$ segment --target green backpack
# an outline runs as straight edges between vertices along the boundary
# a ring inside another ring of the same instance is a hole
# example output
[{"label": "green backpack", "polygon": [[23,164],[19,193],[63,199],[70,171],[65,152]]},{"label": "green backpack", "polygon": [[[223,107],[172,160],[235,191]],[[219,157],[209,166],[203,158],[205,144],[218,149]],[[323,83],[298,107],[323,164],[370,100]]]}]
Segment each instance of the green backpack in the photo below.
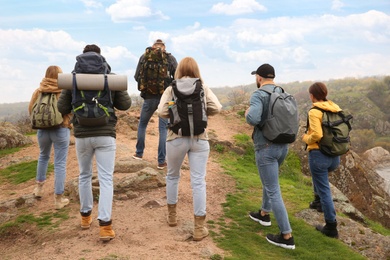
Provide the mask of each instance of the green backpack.
[{"label": "green backpack", "polygon": [[[321,109],[317,107],[310,108],[319,110],[323,112],[322,122],[322,126],[323,136],[319,143],[319,149],[325,154],[329,156],[337,156],[342,155],[348,152],[350,147],[350,132],[352,128],[351,124],[353,117],[351,114],[346,115],[343,111],[336,112],[332,112]],[[309,125],[309,120],[307,120],[307,130]]]},{"label": "green backpack", "polygon": [[58,128],[63,122],[63,118],[57,107],[57,100],[56,93],[50,93],[40,92],[37,99],[33,105],[31,116],[30,114],[31,125],[33,129],[43,129]]},{"label": "green backpack", "polygon": [[168,73],[168,60],[167,53],[159,48],[148,47],[145,51],[143,60],[141,65],[140,72],[138,80],[138,90],[142,92],[155,95],[159,94],[163,94],[167,84],[166,83],[170,78]]}]

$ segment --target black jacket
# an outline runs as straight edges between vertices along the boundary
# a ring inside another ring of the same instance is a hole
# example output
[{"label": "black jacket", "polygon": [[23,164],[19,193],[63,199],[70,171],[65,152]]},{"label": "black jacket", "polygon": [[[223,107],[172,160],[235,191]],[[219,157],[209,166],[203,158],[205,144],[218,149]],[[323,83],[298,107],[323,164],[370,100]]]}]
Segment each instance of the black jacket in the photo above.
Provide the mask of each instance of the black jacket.
[{"label": "black jacket", "polygon": [[[114,112],[111,116],[108,124],[103,126],[97,127],[89,127],[81,126],[74,120],[73,124],[74,128],[74,136],[77,138],[91,137],[100,136],[111,136],[116,138],[116,131],[115,127],[117,122],[117,118]],[[113,103],[113,107],[119,110],[128,110],[131,106],[131,99],[127,91],[111,91],[112,99]],[[58,107],[59,111],[63,114],[69,114],[72,110],[72,90],[62,90],[61,94],[58,101]]]}]

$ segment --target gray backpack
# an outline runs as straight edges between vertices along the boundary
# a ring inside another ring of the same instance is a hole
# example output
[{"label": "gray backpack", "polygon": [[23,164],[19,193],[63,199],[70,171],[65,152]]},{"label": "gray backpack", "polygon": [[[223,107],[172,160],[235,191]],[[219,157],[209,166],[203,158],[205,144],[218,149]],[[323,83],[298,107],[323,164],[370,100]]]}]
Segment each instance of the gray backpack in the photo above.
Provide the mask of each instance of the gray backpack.
[{"label": "gray backpack", "polygon": [[[293,143],[296,139],[298,131],[299,125],[299,121],[298,108],[296,100],[292,95],[284,91],[284,89],[278,86],[275,86],[272,92],[266,90],[261,88],[259,90],[266,92],[270,95],[269,105],[267,113],[267,116],[265,121],[260,127],[265,138],[274,143]],[[277,88],[281,88],[281,93],[275,91]]]}]

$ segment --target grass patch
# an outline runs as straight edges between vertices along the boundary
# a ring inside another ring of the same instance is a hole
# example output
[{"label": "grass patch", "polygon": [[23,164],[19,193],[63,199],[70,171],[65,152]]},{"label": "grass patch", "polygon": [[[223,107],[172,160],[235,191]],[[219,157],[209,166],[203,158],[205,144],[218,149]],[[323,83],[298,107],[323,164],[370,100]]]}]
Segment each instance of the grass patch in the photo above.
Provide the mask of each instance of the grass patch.
[{"label": "grass patch", "polygon": [[0,150],[0,158],[5,157],[7,155],[15,153],[21,150],[21,147],[15,147],[17,148],[1,149]]},{"label": "grass patch", "polygon": [[331,239],[323,235],[301,219],[294,217],[295,213],[307,208],[308,203],[312,198],[312,189],[311,180],[301,173],[300,161],[297,155],[290,152],[280,170],[280,182],[282,193],[287,209],[292,228],[296,246],[296,250],[288,250],[274,246],[267,242],[265,238],[266,234],[271,233],[275,234],[280,232],[275,217],[271,213],[271,220],[274,224],[270,227],[264,227],[253,221],[248,216],[249,211],[258,210],[261,204],[262,194],[262,187],[255,161],[253,147],[250,138],[243,135],[234,136],[241,147],[247,147],[245,155],[239,155],[232,153],[226,153],[219,156],[219,160],[226,173],[232,176],[236,181],[236,192],[227,195],[227,202],[223,204],[224,216],[211,226],[211,233],[218,246],[230,253],[225,259],[345,259],[365,259],[364,257],[351,249],[342,242],[336,239]]},{"label": "grass patch", "polygon": [[[24,162],[12,165],[4,169],[0,170],[0,183],[4,182],[2,181],[7,181],[13,184],[20,184],[35,178],[36,174],[37,160],[33,161],[27,162]],[[54,171],[54,165],[51,163],[49,163],[47,174],[49,174]]]},{"label": "grass patch", "polygon": [[24,232],[28,226],[34,225],[40,229],[44,228],[50,230],[56,229],[62,221],[69,219],[69,209],[62,209],[52,213],[43,213],[39,216],[35,216],[32,214],[20,215],[14,220],[6,223],[0,226],[0,237],[5,238],[11,236],[15,236]]}]

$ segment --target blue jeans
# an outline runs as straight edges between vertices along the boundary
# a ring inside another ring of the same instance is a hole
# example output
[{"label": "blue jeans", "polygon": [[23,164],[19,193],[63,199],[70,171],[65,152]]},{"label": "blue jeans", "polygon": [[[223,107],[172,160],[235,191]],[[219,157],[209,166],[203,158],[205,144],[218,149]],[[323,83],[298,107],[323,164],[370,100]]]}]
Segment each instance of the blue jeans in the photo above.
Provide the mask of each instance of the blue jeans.
[{"label": "blue jeans", "polygon": [[208,140],[203,140],[187,137],[181,137],[167,142],[167,171],[166,184],[167,204],[176,204],[178,200],[178,188],[181,172],[181,166],[186,155],[188,154],[188,157],[190,169],[190,175],[193,198],[193,208],[195,216],[202,216],[206,215],[206,171],[210,148]]},{"label": "blue jeans", "polygon": [[332,157],[323,154],[320,150],[316,149],[309,152],[309,166],[312,177],[314,188],[315,193],[319,195],[325,220],[326,222],[333,223],[336,221],[336,214],[334,206],[329,182],[328,173],[335,170],[339,166],[340,162],[340,156]]},{"label": "blue jeans", "polygon": [[[145,99],[142,106],[138,128],[137,137],[136,150],[136,154],[141,157],[143,156],[145,145],[145,141],[146,129],[149,122],[154,113],[157,109],[160,101],[157,97],[156,99],[152,98],[153,99]],[[166,161],[166,147],[167,129],[167,125],[168,119],[159,117],[159,133],[158,156],[158,163],[161,164]]]},{"label": "blue jeans", "polygon": [[47,170],[52,146],[54,146],[54,169],[55,179],[54,184],[55,194],[59,194],[59,195],[64,193],[64,189],[66,177],[66,167],[67,159],[70,137],[70,129],[66,128],[57,128],[59,129],[47,130],[39,129],[37,132],[37,136],[40,152],[37,166],[36,179],[37,182],[44,182],[46,179]]},{"label": "blue jeans", "polygon": [[287,155],[288,151],[288,144],[270,144],[261,149],[255,151],[256,164],[258,169],[263,188],[263,196],[261,209],[266,212],[273,212],[274,214],[280,230],[282,234],[287,234],[292,232],[288,216],[281,193],[279,181],[279,167],[282,163]]},{"label": "blue jeans", "polygon": [[80,172],[79,179],[80,212],[85,213],[92,211],[93,205],[92,180],[93,172],[92,162],[94,154],[95,156],[100,190],[98,209],[98,219],[106,222],[111,220],[113,197],[113,175],[115,163],[116,145],[115,138],[108,136],[96,136],[98,137],[76,138],[76,149]]}]

